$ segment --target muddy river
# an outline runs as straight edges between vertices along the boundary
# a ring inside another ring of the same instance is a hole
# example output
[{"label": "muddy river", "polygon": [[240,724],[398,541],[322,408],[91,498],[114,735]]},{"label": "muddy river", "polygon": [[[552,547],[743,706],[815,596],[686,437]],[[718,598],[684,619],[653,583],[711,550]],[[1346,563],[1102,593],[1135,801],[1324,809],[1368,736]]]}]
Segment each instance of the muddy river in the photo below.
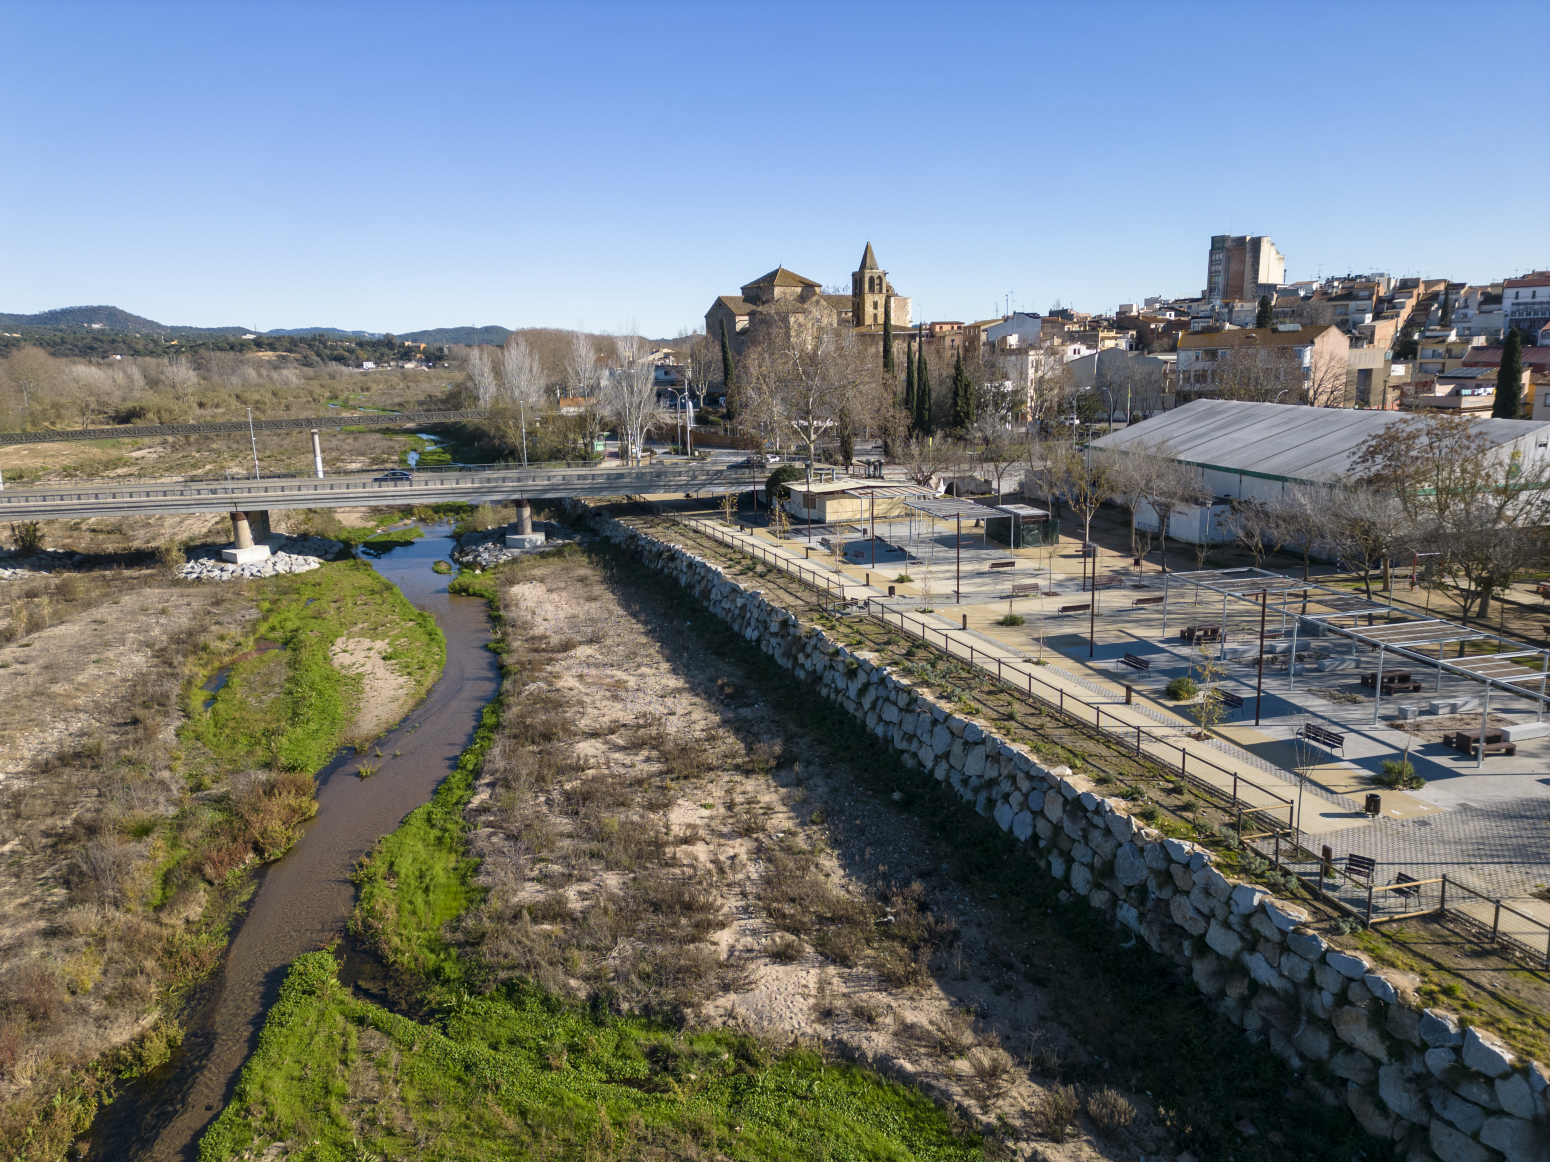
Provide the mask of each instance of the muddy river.
[{"label": "muddy river", "polygon": [[[82,1145],[88,1157],[160,1162],[197,1158],[199,1138],[232,1092],[240,1068],[255,1046],[264,1019],[292,959],[342,934],[356,895],[349,877],[356,862],[378,837],[393,831],[411,810],[426,802],[472,740],[482,710],[498,690],[497,658],[486,649],[491,631],[484,601],[447,594],[448,577],[431,572],[433,561],[447,558],[453,545],[446,526],[428,526],[427,536],[370,562],[417,606],[433,613],[448,643],[446,669],[423,703],[378,744],[385,755],[401,750],[402,757],[386,761],[370,780],[357,779],[350,757],[338,758],[317,775],[318,812],[292,850],[261,873],[247,913],[235,931],[223,968],[195,997],[185,1018],[186,1038],[181,1048],[163,1068],[129,1086],[116,1102],[102,1111]],[[383,981],[370,957],[350,949],[342,976],[376,1000]]]}]

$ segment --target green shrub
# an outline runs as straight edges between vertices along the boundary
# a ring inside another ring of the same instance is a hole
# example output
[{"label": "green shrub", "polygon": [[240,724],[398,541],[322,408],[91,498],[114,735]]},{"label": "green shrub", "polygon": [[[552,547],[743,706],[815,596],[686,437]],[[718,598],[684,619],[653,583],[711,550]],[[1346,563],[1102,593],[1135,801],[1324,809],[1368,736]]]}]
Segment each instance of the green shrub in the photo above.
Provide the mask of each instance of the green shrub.
[{"label": "green shrub", "polygon": [[1381,765],[1381,773],[1370,778],[1373,784],[1387,789],[1404,790],[1418,789],[1426,786],[1427,780],[1416,773],[1413,764],[1407,760],[1384,760]]},{"label": "green shrub", "polygon": [[801,465],[788,464],[777,467],[766,480],[766,492],[772,503],[789,497],[789,493],[783,486],[790,482],[805,479],[806,471]]},{"label": "green shrub", "polygon": [[1165,692],[1170,699],[1177,701],[1183,701],[1195,697],[1199,692],[1199,684],[1193,679],[1186,676],[1181,676],[1170,681],[1167,686]]},{"label": "green shrub", "polygon": [[999,620],[997,624],[1004,626],[1021,626],[1027,623],[1023,616],[1009,613]]},{"label": "green shrub", "polygon": [[45,538],[41,523],[37,521],[12,523],[10,527],[12,536],[13,545],[18,554],[25,556],[35,555],[44,548]]}]

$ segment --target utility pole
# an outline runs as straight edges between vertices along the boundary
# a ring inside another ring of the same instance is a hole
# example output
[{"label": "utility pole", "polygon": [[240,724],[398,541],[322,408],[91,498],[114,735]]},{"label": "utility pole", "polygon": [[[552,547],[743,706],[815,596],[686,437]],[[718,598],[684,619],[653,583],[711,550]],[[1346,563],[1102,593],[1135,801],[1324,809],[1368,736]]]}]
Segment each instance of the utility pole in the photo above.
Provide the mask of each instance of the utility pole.
[{"label": "utility pole", "polygon": [[1263,683],[1264,655],[1264,648],[1268,599],[1268,589],[1261,589],[1261,603],[1262,607],[1259,640],[1259,650],[1256,692],[1256,710],[1255,725],[1260,726]]},{"label": "utility pole", "polygon": [[957,524],[957,530],[955,538],[955,552],[956,556],[955,571],[955,597],[957,603],[961,603],[961,530],[962,515],[960,511],[956,516]]},{"label": "utility pole", "polygon": [[252,411],[251,407],[247,407],[247,412],[250,429],[250,435],[255,473],[255,480],[261,479],[256,442],[256,434],[253,427]]}]

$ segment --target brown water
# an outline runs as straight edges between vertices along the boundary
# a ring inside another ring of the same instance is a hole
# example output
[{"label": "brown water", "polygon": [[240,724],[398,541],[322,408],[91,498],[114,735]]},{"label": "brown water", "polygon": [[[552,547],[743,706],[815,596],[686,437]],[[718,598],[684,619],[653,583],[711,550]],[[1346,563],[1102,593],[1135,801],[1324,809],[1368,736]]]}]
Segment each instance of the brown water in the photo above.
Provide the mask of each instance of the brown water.
[{"label": "brown water", "polygon": [[[447,668],[422,704],[378,744],[385,755],[401,750],[400,758],[385,759],[371,780],[358,780],[347,757],[337,759],[317,775],[319,811],[290,852],[262,873],[246,915],[235,932],[222,969],[194,999],[185,1017],[186,1041],[169,1063],[131,1086],[97,1117],[89,1136],[88,1157],[163,1162],[196,1158],[200,1136],[228,1099],[242,1065],[256,1045],[261,1026],[291,960],[341,934],[356,897],[349,876],[357,860],[379,836],[392,832],[412,809],[426,802],[472,740],[482,711],[498,690],[497,660],[486,648],[491,633],[484,601],[447,594],[448,578],[431,572],[432,561],[446,558],[452,546],[441,527],[428,529],[429,536],[372,561],[373,568],[400,588],[412,603],[433,613],[447,641]],[[357,949],[349,955],[342,975],[372,995],[384,984],[370,957]]]}]

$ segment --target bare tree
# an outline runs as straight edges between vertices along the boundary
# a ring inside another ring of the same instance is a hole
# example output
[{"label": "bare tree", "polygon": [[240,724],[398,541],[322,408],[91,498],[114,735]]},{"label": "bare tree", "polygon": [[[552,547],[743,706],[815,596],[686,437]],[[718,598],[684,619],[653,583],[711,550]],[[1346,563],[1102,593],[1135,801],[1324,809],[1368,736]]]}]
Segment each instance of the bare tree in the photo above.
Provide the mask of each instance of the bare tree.
[{"label": "bare tree", "polygon": [[502,350],[499,366],[501,385],[499,404],[508,416],[496,420],[509,428],[509,413],[515,408],[523,466],[528,464],[527,427],[529,414],[536,414],[543,403],[545,378],[541,361],[537,352],[522,338],[513,333]]},{"label": "bare tree", "polygon": [[1001,503],[1005,476],[1023,461],[1025,452],[1026,437],[1008,427],[1000,416],[982,415],[976,419],[970,438],[977,446],[973,459],[995,486],[997,504]]},{"label": "bare tree", "polygon": [[900,462],[908,478],[917,485],[936,489],[940,481],[952,474],[962,460],[962,449],[951,440],[916,437],[907,441],[903,446]]},{"label": "bare tree", "polygon": [[1328,490],[1325,523],[1329,542],[1339,560],[1357,566],[1362,573],[1366,597],[1372,599],[1371,583],[1374,566],[1381,564],[1383,574],[1382,589],[1387,592],[1391,587],[1391,560],[1402,546],[1416,539],[1416,528],[1400,499],[1391,493],[1349,483]]},{"label": "bare tree", "polygon": [[1168,533],[1172,514],[1177,508],[1205,504],[1211,496],[1200,480],[1197,470],[1179,461],[1171,445],[1164,441],[1137,440],[1123,450],[1110,453],[1113,490],[1130,498],[1134,531],[1136,511],[1141,503],[1147,504],[1156,516],[1161,543],[1163,568],[1165,572]]},{"label": "bare tree", "polygon": [[640,464],[644,451],[644,438],[659,420],[655,383],[655,370],[649,359],[649,346],[631,324],[615,337],[617,366],[610,370],[603,392],[605,407],[618,424],[622,443],[621,460]]},{"label": "bare tree", "polygon": [[464,360],[473,387],[476,403],[482,409],[487,409],[493,405],[499,390],[499,380],[488,350],[483,346],[476,345],[466,349]]},{"label": "bare tree", "polygon": [[1084,521],[1083,543],[1090,542],[1090,521],[1100,505],[1115,496],[1118,478],[1112,471],[1107,457],[1100,454],[1093,456],[1085,449],[1060,446],[1052,465],[1052,480],[1055,493],[1081,515]]}]

